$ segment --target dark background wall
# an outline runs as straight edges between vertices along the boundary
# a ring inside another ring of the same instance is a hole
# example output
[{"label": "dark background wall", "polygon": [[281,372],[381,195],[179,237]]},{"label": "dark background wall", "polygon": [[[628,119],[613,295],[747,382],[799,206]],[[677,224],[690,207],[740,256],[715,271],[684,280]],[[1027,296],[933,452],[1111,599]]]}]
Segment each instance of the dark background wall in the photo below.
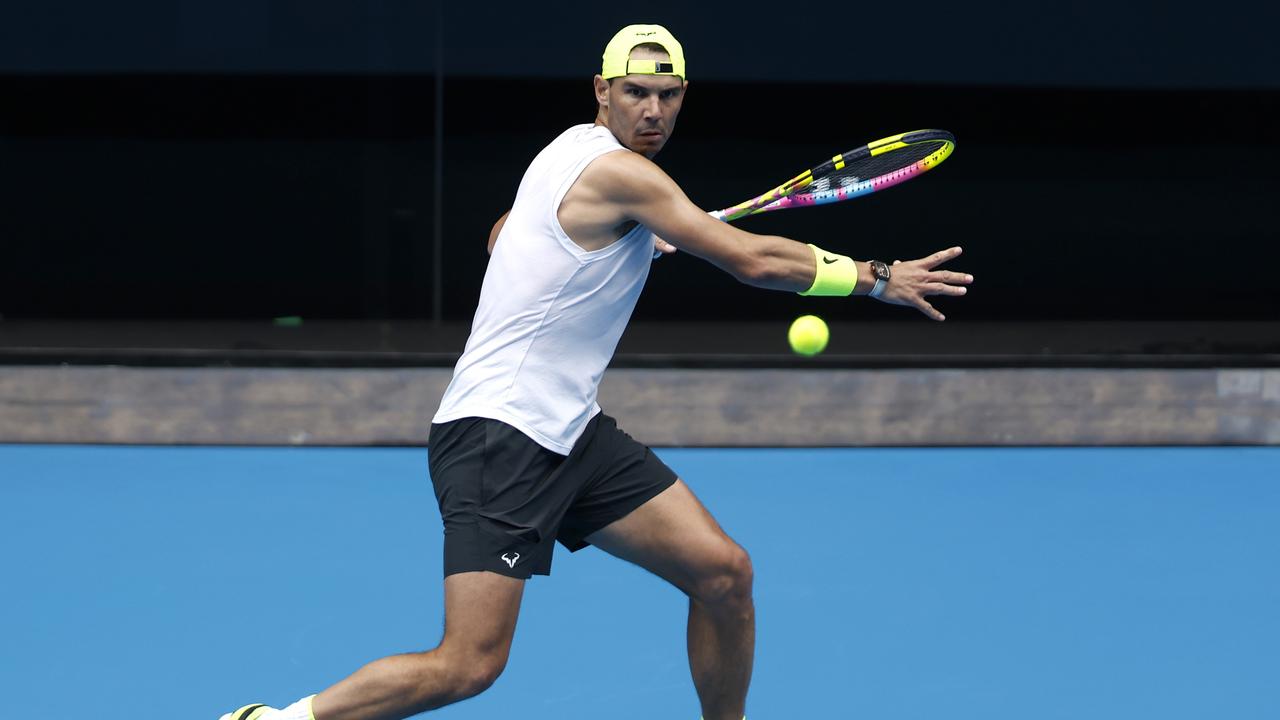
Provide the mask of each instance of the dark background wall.
[{"label": "dark background wall", "polygon": [[49,73],[273,73],[430,74],[435,70],[437,29],[443,26],[443,69],[457,75],[579,78],[597,63],[604,43],[622,24],[659,21],[672,29],[685,45],[695,79],[836,82],[888,82],[1137,87],[1280,87],[1280,46],[1274,40],[1279,13],[1272,3],[1223,0],[1211,4],[1129,0],[1079,0],[1053,3],[923,0],[907,3],[813,3],[786,11],[754,3],[651,0],[635,7],[565,2],[436,3],[432,0],[134,0],[109,4],[87,0],[0,4],[0,71]]},{"label": "dark background wall", "polygon": [[[246,318],[296,314],[312,317],[469,319],[484,268],[487,228],[508,207],[526,162],[560,129],[593,116],[589,82],[605,40],[625,22],[661,20],[686,43],[692,86],[674,141],[658,160],[696,202],[712,209],[752,196],[825,156],[877,137],[919,127],[944,127],[959,136],[958,151],[946,165],[911,185],[853,203],[757,218],[743,227],[813,242],[863,258],[908,259],[958,242],[980,285],[948,314],[969,319],[1274,320],[1280,299],[1270,268],[1280,265],[1274,205],[1280,194],[1280,149],[1269,137],[1280,123],[1280,57],[1275,10],[1227,1],[1208,13],[1150,3],[1033,5],[920,3],[883,10],[861,8],[760,16],[739,5],[647,3],[645,17],[606,8],[498,2],[476,7],[415,2],[138,2],[117,6],[65,1],[0,10],[0,315],[19,318]],[[659,261],[636,315],[643,319],[779,319],[814,308],[831,317],[900,317],[902,311],[870,304],[780,296],[738,286],[693,258],[677,256]],[[443,77],[443,153],[435,153],[436,81]],[[440,218],[443,266],[433,265],[436,217]],[[439,207],[433,179],[437,159],[444,164]]]}]

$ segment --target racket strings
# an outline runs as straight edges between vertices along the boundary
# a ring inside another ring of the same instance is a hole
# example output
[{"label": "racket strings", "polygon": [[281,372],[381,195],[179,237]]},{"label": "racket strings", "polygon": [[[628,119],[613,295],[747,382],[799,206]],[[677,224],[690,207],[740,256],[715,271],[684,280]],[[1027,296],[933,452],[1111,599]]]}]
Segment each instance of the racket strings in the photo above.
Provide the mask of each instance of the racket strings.
[{"label": "racket strings", "polygon": [[912,166],[943,148],[947,142],[939,140],[922,142],[909,145],[875,156],[867,156],[846,164],[844,168],[827,173],[815,179],[803,192],[813,194],[833,191],[854,186],[903,169]]}]

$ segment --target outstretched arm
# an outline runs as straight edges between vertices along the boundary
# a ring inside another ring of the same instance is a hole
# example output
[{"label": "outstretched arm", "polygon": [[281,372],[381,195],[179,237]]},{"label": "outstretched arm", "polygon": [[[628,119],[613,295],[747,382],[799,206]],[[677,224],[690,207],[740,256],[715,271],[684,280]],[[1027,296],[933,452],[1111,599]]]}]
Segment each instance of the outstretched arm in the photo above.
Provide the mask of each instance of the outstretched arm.
[{"label": "outstretched arm", "polygon": [[[817,258],[811,247],[785,237],[753,234],[717,220],[695,206],[672,179],[650,161],[635,153],[611,153],[592,163],[584,173],[594,187],[602,188],[608,202],[615,203],[625,216],[639,221],[672,245],[707,260],[744,283],[763,288],[795,292],[810,290],[817,276]],[[880,299],[889,303],[914,306],[931,319],[941,320],[945,317],[924,298],[928,295],[964,295],[972,277],[963,273],[935,270],[939,265],[960,255],[958,246],[922,259],[893,265],[893,277]],[[857,280],[853,294],[866,294],[873,288],[875,279],[867,262],[856,260]]]},{"label": "outstretched arm", "polygon": [[[808,289],[813,284],[816,269],[813,253],[806,245],[778,236],[757,235],[713,219],[689,200],[675,183],[653,163],[638,154],[621,152],[601,156],[584,171],[578,183],[598,190],[600,202],[616,207],[620,216],[642,223],[668,244],[706,260],[746,284],[769,289],[798,292]],[[870,291],[871,283],[860,289],[863,293]]]}]

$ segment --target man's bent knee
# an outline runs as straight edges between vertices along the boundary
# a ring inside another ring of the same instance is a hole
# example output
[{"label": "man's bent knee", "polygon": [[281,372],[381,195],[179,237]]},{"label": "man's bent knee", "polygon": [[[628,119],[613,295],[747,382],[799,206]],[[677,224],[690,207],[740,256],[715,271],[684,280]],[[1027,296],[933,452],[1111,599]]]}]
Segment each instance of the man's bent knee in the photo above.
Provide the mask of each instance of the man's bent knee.
[{"label": "man's bent knee", "polygon": [[744,549],[732,542],[698,581],[690,595],[699,602],[716,605],[723,604],[738,604],[750,601],[753,582],[753,569],[750,557]]},{"label": "man's bent knee", "polygon": [[506,658],[497,659],[493,658],[486,658],[463,670],[461,676],[460,690],[464,697],[472,697],[480,694],[492,686],[504,670]]},{"label": "man's bent knee", "polygon": [[507,654],[498,651],[482,652],[457,652],[441,647],[436,650],[445,665],[451,703],[473,697],[482,693],[494,684],[503,671],[507,661]]}]

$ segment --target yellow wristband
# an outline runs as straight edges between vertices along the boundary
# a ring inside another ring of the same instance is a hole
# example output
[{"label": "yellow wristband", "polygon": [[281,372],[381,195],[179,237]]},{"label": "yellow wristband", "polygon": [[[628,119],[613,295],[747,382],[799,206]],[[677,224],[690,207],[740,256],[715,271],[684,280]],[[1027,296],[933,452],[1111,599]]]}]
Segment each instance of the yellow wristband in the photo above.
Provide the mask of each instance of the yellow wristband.
[{"label": "yellow wristband", "polygon": [[858,278],[857,266],[854,260],[846,256],[831,253],[809,244],[815,256],[816,270],[814,282],[808,290],[798,293],[803,296],[847,296],[852,294],[857,284]]}]

